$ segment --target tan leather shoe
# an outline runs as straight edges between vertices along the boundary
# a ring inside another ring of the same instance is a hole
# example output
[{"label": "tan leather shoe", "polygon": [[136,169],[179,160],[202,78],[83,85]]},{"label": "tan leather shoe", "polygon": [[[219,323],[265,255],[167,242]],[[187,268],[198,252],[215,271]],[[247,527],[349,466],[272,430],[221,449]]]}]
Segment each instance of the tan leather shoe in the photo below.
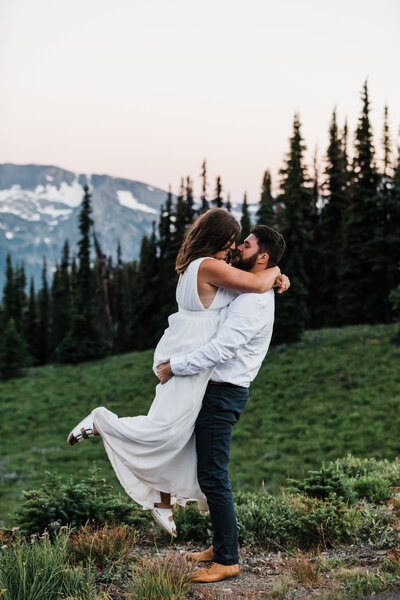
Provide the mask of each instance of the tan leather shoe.
[{"label": "tan leather shoe", "polygon": [[200,552],[187,553],[185,556],[189,560],[197,562],[205,562],[212,561],[213,555],[213,546],[212,544],[209,548],[204,551]]},{"label": "tan leather shoe", "polygon": [[207,567],[197,570],[189,576],[192,582],[214,582],[238,575],[240,574],[240,568],[239,564],[233,565],[223,565],[215,562],[211,562]]}]

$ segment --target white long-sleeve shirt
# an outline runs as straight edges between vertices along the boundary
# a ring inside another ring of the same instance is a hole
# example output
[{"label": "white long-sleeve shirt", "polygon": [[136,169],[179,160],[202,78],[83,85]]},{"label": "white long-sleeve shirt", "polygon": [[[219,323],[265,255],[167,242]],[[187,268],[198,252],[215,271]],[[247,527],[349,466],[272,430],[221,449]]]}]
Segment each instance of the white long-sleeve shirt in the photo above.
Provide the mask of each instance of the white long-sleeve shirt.
[{"label": "white long-sleeve shirt", "polygon": [[247,293],[241,294],[228,306],[226,318],[216,335],[211,341],[201,346],[187,355],[173,356],[170,360],[171,369],[174,375],[181,376],[191,375],[208,368],[217,366],[212,376],[213,381],[230,383],[248,388],[256,376],[269,347],[273,329],[274,315],[274,291],[271,290],[263,294]]}]

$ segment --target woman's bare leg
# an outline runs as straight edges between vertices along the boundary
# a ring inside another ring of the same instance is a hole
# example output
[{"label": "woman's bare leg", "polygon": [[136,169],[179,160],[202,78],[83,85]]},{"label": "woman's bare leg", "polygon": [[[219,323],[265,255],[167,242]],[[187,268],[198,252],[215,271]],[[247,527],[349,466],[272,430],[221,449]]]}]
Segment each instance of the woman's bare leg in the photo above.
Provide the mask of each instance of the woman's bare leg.
[{"label": "woman's bare leg", "polygon": [[161,500],[161,502],[157,503],[155,503],[155,507],[160,508],[171,508],[171,494],[169,493],[160,492]]}]

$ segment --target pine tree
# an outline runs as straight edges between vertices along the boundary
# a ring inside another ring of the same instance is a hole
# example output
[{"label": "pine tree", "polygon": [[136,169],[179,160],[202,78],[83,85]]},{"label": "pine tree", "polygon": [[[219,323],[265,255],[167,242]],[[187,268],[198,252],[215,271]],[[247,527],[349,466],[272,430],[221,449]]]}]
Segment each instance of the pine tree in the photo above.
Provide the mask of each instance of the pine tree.
[{"label": "pine tree", "polygon": [[95,274],[95,296],[96,318],[96,328],[104,340],[108,341],[111,347],[113,343],[113,328],[109,292],[110,284],[109,275],[112,265],[108,265],[106,257],[102,250],[96,233],[93,231],[94,248],[96,253]]},{"label": "pine tree", "polygon": [[190,226],[193,222],[195,218],[194,204],[193,191],[193,183],[189,175],[186,179],[186,202],[185,225],[186,227]]},{"label": "pine tree", "polygon": [[175,263],[175,259],[184,238],[187,220],[187,207],[185,199],[185,193],[184,180],[182,177],[174,213],[174,224],[173,233],[171,241],[172,244],[171,251],[173,263]]},{"label": "pine tree", "polygon": [[229,191],[227,195],[226,210],[231,213],[232,210],[232,206],[230,198],[230,194]]},{"label": "pine tree", "polygon": [[22,334],[23,326],[23,317],[26,309],[27,299],[25,291],[26,285],[26,277],[23,263],[16,268],[14,276],[14,288],[15,296],[14,303],[15,301],[14,310],[14,314],[15,326],[18,332]]},{"label": "pine tree", "polygon": [[[170,186],[165,206],[161,206],[160,212],[159,229],[159,240],[158,244],[160,252],[160,258],[162,262],[168,259],[170,252],[173,226],[172,225],[173,219],[172,192]],[[142,244],[143,246],[143,239]]]},{"label": "pine tree", "polygon": [[391,175],[391,153],[392,155],[391,147],[391,143],[389,130],[388,113],[388,107],[387,104],[384,108],[384,114],[383,133],[382,138],[383,160],[383,171],[382,173],[383,185],[386,190],[387,187],[387,179],[389,179]]},{"label": "pine tree", "polygon": [[242,207],[242,214],[240,223],[241,225],[240,239],[242,243],[250,234],[251,232],[251,225],[250,214],[248,208],[247,198],[247,194],[245,191],[244,195]]},{"label": "pine tree", "polygon": [[7,322],[0,338],[0,378],[6,380],[20,376],[26,361],[26,353],[23,340],[16,328],[15,323],[13,318],[10,318]]},{"label": "pine tree", "polygon": [[[393,169],[392,159],[391,136],[390,138],[388,108],[389,107],[385,106],[384,113],[384,119],[382,141],[383,158],[382,165],[383,169],[380,175],[380,203],[379,208],[383,231],[383,252],[386,258],[381,275],[381,291],[382,297],[386,300],[400,282],[400,166],[398,161],[397,165]],[[383,303],[386,307],[386,314],[382,314],[383,320],[390,321],[392,316],[392,304],[390,295],[389,302]]]},{"label": "pine tree", "polygon": [[269,170],[266,170],[263,177],[260,202],[258,210],[256,214],[257,218],[257,224],[267,225],[270,227],[275,228],[276,224],[276,207],[275,202],[272,196],[271,189],[271,175]]},{"label": "pine tree", "polygon": [[329,130],[329,145],[327,150],[324,189],[325,193],[316,240],[315,253],[318,257],[318,284],[312,292],[315,299],[314,309],[315,317],[315,325],[319,327],[336,325],[341,309],[338,300],[338,289],[341,285],[339,273],[341,263],[340,250],[343,246],[343,235],[344,217],[348,201],[346,162],[347,161],[346,134],[340,139],[336,116],[336,110],[334,110]]},{"label": "pine tree", "polygon": [[83,199],[79,216],[79,227],[81,236],[78,243],[79,248],[78,255],[79,264],[75,273],[75,263],[73,259],[71,278],[73,294],[73,305],[71,315],[71,326],[70,330],[58,347],[57,357],[60,362],[73,363],[104,357],[110,349],[110,344],[100,336],[96,322],[95,287],[94,275],[90,266],[91,233],[93,222],[91,216],[91,197],[88,186],[85,186]]},{"label": "pine tree", "polygon": [[24,337],[28,351],[33,360],[33,364],[36,364],[38,356],[37,339],[38,326],[36,300],[34,282],[33,276],[30,281],[30,289],[28,306],[25,318],[24,333]]},{"label": "pine tree", "polygon": [[202,164],[202,170],[201,175],[202,183],[201,206],[199,212],[200,214],[204,212],[209,209],[209,204],[207,198],[207,169],[206,160],[204,160]]},{"label": "pine tree", "polygon": [[310,250],[310,233],[307,229],[308,215],[311,194],[310,189],[306,187],[307,177],[303,157],[305,148],[301,134],[301,125],[298,115],[295,115],[293,125],[293,134],[290,140],[290,148],[285,168],[281,169],[282,180],[280,185],[282,192],[277,200],[281,207],[277,215],[278,230],[283,234],[286,242],[286,250],[280,265],[282,271],[290,277],[292,282],[290,293],[283,295],[277,299],[276,322],[274,337],[274,343],[295,341],[299,340],[308,320],[307,298],[308,290],[308,281],[305,262]]},{"label": "pine tree", "polygon": [[118,240],[117,255],[117,262],[114,274],[113,284],[114,290],[114,319],[116,331],[115,335],[114,348],[117,353],[123,352],[127,349],[126,312],[123,273],[122,252],[120,243]]},{"label": "pine tree", "polygon": [[222,183],[221,178],[219,175],[216,179],[215,196],[213,200],[212,199],[212,204],[216,207],[222,208],[223,207],[222,188]]},{"label": "pine tree", "polygon": [[381,322],[388,311],[388,299],[382,299],[381,288],[381,278],[385,268],[385,249],[383,225],[380,216],[378,188],[378,176],[374,160],[374,149],[369,115],[370,109],[367,82],[364,83],[362,95],[362,109],[355,135],[355,146],[350,189],[349,187],[350,202],[345,214],[343,251],[341,253],[340,287],[338,291],[342,323],[349,324],[368,322]]},{"label": "pine tree", "polygon": [[161,289],[164,299],[164,290],[158,287],[156,283],[159,272],[157,257],[157,248],[155,234],[155,224],[153,224],[153,230],[150,239],[143,235],[137,280],[136,293],[134,301],[133,319],[130,325],[130,331],[131,343],[134,348],[140,350],[154,347],[158,340],[160,335],[159,322],[159,311],[163,302],[160,303],[158,294]]},{"label": "pine tree", "polygon": [[49,361],[50,357],[50,301],[47,278],[47,268],[46,257],[43,258],[42,281],[42,287],[38,295],[38,320],[37,343],[37,359],[39,365],[44,365]]},{"label": "pine tree", "polygon": [[59,345],[69,332],[71,325],[71,312],[72,308],[71,285],[69,269],[69,243],[67,239],[64,243],[61,261],[61,265],[57,265],[53,278],[52,291],[51,295],[52,301],[52,344],[53,348],[56,353]]},{"label": "pine tree", "polygon": [[11,255],[7,253],[6,262],[6,279],[5,284],[3,290],[3,309],[4,321],[6,322],[10,319],[15,317],[15,304],[16,294],[14,272],[11,259]]}]

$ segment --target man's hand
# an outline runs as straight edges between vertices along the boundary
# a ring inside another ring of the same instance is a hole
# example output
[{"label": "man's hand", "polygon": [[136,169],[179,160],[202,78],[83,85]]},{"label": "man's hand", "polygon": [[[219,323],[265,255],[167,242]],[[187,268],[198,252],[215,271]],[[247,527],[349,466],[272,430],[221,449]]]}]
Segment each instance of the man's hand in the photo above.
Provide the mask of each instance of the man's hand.
[{"label": "man's hand", "polygon": [[164,363],[157,366],[157,376],[159,379],[161,384],[164,384],[168,382],[173,376],[174,375],[170,367],[170,363],[169,361],[166,363]]},{"label": "man's hand", "polygon": [[289,289],[290,285],[290,281],[288,277],[284,274],[279,274],[275,280],[274,287],[278,287],[278,293],[282,293]]}]

